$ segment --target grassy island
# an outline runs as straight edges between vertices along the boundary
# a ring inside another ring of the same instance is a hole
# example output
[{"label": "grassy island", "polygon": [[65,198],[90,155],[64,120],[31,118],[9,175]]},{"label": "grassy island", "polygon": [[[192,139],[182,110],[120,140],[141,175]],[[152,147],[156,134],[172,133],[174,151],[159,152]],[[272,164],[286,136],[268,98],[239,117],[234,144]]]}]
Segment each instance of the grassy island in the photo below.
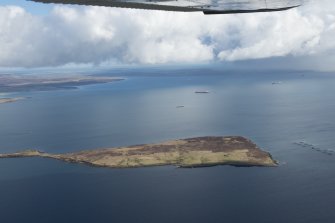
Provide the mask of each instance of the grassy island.
[{"label": "grassy island", "polygon": [[201,137],[167,141],[162,143],[137,145],[125,147],[111,148],[82,151],[73,153],[59,154],[52,154],[41,152],[37,150],[30,150],[9,154],[0,154],[0,158],[33,157],[39,157],[50,158],[75,163],[81,163],[101,167],[123,168],[151,166],[172,165],[180,167],[197,167],[221,165],[250,166],[261,166],[272,167],[277,165],[276,161],[272,159],[270,154],[260,149],[251,140],[238,136],[232,136],[230,137]]}]

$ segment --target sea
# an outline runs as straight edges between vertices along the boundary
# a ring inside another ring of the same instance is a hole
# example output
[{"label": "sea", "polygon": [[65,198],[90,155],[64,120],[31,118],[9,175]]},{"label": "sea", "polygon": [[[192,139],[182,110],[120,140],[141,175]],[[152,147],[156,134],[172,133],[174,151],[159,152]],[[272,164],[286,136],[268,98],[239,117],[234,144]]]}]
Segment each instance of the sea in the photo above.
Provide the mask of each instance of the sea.
[{"label": "sea", "polygon": [[[335,73],[304,71],[224,70],[207,68],[153,68],[100,70],[93,74],[126,78],[122,81],[84,86],[72,90],[34,91],[1,94],[2,97],[28,97],[24,100],[0,105],[0,153],[9,153],[31,148],[51,153],[63,153],[91,149],[161,142],[167,140],[203,136],[233,136],[238,135],[248,137],[264,150],[270,152],[280,165],[274,168],[221,166],[185,169],[171,166],[120,169],[100,168],[39,158],[0,159],[0,223],[7,223],[105,223],[109,222],[118,223],[173,223],[184,222],[197,223],[335,223]],[[194,93],[195,91],[209,91],[205,94]]]}]

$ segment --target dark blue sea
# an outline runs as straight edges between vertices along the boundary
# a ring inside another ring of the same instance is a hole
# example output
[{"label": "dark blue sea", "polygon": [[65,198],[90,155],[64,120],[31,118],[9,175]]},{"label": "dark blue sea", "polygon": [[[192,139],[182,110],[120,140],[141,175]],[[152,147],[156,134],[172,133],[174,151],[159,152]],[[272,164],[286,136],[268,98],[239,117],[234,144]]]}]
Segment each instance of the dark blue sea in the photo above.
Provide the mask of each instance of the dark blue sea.
[{"label": "dark blue sea", "polygon": [[[93,168],[88,166],[38,158],[0,159],[0,223],[93,223],[121,222],[144,223],[187,222],[266,223],[335,223],[335,75],[330,73],[295,71],[227,71],[211,69],[135,69],[129,70],[120,68],[112,71],[101,71],[97,74],[126,77],[124,81],[80,87],[74,90],[11,93],[3,96],[21,96],[30,98],[14,103],[0,105],[0,153],[8,153],[29,148],[33,148],[52,153],[62,153],[89,149],[159,142],[166,140],[200,136],[241,135],[251,139],[281,163],[278,168],[243,167],[221,166],[206,168],[180,169],[172,166],[128,169]],[[301,141],[308,143],[314,148],[293,144]],[[208,90],[210,94],[195,94],[195,90]]]}]

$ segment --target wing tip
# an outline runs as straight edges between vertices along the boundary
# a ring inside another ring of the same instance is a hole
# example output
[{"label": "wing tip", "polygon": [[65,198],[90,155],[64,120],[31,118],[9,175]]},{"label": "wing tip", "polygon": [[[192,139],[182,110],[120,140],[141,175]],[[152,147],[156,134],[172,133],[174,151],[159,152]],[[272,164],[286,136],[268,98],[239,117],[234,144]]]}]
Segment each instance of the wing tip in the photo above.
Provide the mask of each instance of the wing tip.
[{"label": "wing tip", "polygon": [[269,12],[284,11],[299,7],[302,5],[297,5],[293,6],[280,8],[266,8],[251,10],[205,10],[202,12],[206,15],[221,14],[239,14],[254,13]]}]

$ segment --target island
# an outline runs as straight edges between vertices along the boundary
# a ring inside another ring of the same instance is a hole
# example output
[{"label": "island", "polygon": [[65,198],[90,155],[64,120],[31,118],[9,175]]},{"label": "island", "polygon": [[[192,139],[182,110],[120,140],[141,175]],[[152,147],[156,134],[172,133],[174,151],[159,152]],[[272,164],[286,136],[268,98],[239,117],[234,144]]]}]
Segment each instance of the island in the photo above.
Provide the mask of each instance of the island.
[{"label": "island", "polygon": [[180,167],[203,167],[219,165],[248,166],[276,167],[277,163],[268,152],[263,151],[255,144],[250,140],[244,137],[238,136],[229,136],[225,137],[217,136],[208,136],[206,137],[201,137],[173,140],[160,143],[137,145],[125,147],[109,148],[81,151],[72,153],[56,154],[45,153],[37,150],[27,150],[20,152],[9,154],[0,154],[0,158],[38,157],[55,159],[67,162],[86,164],[98,167],[123,168],[152,166],[173,165]]}]

